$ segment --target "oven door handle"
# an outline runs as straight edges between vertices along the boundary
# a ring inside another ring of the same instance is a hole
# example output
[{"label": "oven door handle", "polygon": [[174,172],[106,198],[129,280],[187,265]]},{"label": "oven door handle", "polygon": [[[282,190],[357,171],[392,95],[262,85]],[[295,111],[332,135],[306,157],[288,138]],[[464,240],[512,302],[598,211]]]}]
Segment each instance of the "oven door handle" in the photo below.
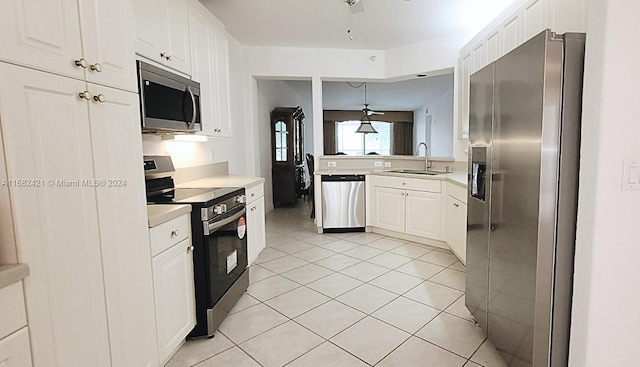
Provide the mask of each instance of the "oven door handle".
[{"label": "oven door handle", "polygon": [[224,219],[220,221],[216,221],[211,223],[207,222],[204,223],[204,234],[209,235],[217,230],[234,221],[238,219],[246,213],[246,208],[244,208],[239,212],[230,217]]}]

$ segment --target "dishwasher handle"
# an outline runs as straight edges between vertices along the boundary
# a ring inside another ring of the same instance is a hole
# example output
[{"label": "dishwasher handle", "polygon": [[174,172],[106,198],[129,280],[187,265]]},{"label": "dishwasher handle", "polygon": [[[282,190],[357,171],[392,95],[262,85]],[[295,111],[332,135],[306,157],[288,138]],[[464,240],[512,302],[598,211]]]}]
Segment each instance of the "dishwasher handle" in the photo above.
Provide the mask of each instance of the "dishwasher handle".
[{"label": "dishwasher handle", "polygon": [[321,177],[321,181],[324,182],[344,182],[361,181],[365,181],[365,175],[322,175]]}]

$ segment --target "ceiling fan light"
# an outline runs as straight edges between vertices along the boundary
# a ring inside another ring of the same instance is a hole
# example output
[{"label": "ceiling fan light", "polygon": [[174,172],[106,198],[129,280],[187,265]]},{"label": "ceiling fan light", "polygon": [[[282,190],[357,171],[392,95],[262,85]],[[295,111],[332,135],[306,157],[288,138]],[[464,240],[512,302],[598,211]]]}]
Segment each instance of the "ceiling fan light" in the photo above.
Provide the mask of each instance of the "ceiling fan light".
[{"label": "ceiling fan light", "polygon": [[365,134],[370,133],[378,133],[373,127],[371,123],[370,122],[362,121],[361,122],[361,123],[357,130],[356,129],[356,133],[361,133]]}]

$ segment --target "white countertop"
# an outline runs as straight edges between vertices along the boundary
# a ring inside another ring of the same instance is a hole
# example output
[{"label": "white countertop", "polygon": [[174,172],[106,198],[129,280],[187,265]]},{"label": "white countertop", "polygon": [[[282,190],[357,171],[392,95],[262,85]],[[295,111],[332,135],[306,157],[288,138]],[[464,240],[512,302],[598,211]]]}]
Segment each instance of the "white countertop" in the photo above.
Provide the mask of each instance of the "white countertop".
[{"label": "white countertop", "polygon": [[29,267],[25,264],[11,264],[9,265],[0,265],[0,288],[8,286],[21,280],[25,278],[29,275]]},{"label": "white countertop", "polygon": [[236,175],[223,175],[219,176],[213,176],[176,185],[176,187],[183,188],[199,188],[222,187],[242,187],[249,188],[265,182],[265,179],[261,177],[257,177]]},{"label": "white countertop", "polygon": [[182,205],[153,204],[147,205],[148,219],[148,227],[152,228],[171,220],[181,216],[192,211],[191,205]]}]

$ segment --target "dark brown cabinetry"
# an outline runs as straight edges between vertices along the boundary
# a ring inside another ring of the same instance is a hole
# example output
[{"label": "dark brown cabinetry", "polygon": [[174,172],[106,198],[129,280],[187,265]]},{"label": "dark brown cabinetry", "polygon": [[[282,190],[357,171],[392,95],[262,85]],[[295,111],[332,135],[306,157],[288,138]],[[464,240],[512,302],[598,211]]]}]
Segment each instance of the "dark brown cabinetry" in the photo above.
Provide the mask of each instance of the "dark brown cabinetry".
[{"label": "dark brown cabinetry", "polygon": [[272,150],[272,175],[274,208],[282,206],[291,206],[295,205],[295,200],[300,197],[304,188],[303,162],[304,158],[304,124],[303,126],[304,113],[300,107],[278,107],[273,110],[271,114]]}]

